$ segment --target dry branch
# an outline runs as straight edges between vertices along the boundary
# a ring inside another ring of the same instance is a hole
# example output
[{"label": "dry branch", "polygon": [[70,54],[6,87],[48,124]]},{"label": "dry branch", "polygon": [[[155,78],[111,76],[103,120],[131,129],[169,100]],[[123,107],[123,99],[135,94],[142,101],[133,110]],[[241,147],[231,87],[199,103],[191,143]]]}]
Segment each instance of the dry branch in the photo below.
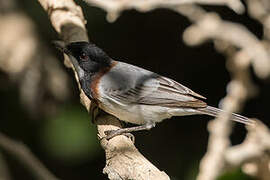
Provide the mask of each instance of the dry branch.
[{"label": "dry branch", "polygon": [[10,180],[11,178],[9,170],[6,162],[0,150],[0,179],[6,180]]},{"label": "dry branch", "polygon": [[226,167],[229,168],[243,165],[242,166],[243,171],[252,176],[254,176],[260,179],[265,180],[269,179],[270,175],[270,171],[269,166],[270,162],[270,158],[268,153],[270,148],[270,130],[261,122],[257,120],[257,126],[252,128],[248,128],[248,133],[246,138],[243,143],[239,145],[233,146],[227,149],[225,153]]},{"label": "dry branch", "polygon": [[[207,152],[201,161],[200,166],[200,172],[197,178],[199,180],[214,180],[224,171],[226,163],[225,158],[225,153],[230,146],[230,141],[229,137],[231,133],[232,129],[232,122],[228,120],[230,116],[220,114],[220,116],[213,121],[209,122],[208,127],[210,133]],[[230,58],[229,61],[230,65],[228,67],[231,73],[232,78],[231,82],[227,86],[227,95],[222,101],[221,105],[223,109],[229,113],[239,111],[244,103],[250,96],[255,94],[251,90],[255,88],[248,88],[252,87],[250,79],[248,79],[249,73],[248,66],[244,63],[239,63],[240,55]]]},{"label": "dry branch", "polygon": [[[208,40],[213,40],[217,49],[228,56],[227,67],[231,74],[232,79],[227,86],[227,95],[222,101],[222,107],[229,113],[240,110],[247,99],[255,95],[257,90],[250,77],[249,67],[253,65],[256,75],[260,78],[268,78],[270,75],[270,45],[269,41],[270,37],[270,4],[268,0],[248,1],[248,7],[250,14],[264,24],[264,32],[265,40],[261,41],[246,28],[239,24],[222,20],[216,13],[209,13],[199,6],[194,4],[203,4],[214,5],[221,4],[226,5],[237,12],[243,12],[244,8],[240,1],[219,1],[197,0],[192,1],[178,0],[165,1],[155,0],[148,0],[144,1],[138,0],[84,0],[90,4],[102,8],[107,11],[108,15],[107,17],[109,21],[114,21],[124,9],[135,9],[142,12],[149,11],[156,8],[167,8],[177,12],[187,17],[193,24],[184,32],[184,39],[187,44],[192,45],[198,45]],[[208,127],[210,133],[208,150],[205,156],[201,162],[200,171],[198,178],[200,180],[212,180],[217,178],[224,170],[226,166],[240,165],[257,155],[255,159],[257,160],[265,156],[265,150],[269,150],[270,148],[260,141],[258,137],[263,138],[268,140],[270,134],[268,128],[262,124],[258,123],[254,130],[249,130],[249,135],[243,144],[235,147],[230,147],[230,141],[229,136],[232,130],[232,123],[228,121],[229,117],[228,114],[223,114],[214,121],[210,122]],[[269,157],[263,163],[257,164],[257,169],[266,169],[270,172],[268,167]],[[257,177],[269,177],[269,173],[262,172],[257,172]],[[233,159],[235,154],[238,155],[242,153],[241,157]],[[247,149],[250,145],[255,148],[249,151]],[[264,176],[258,175],[259,174],[264,174]]]},{"label": "dry branch", "polygon": [[[222,108],[228,112],[240,111],[245,101],[256,94],[256,87],[254,86],[250,77],[249,66],[253,65],[256,75],[261,78],[269,77],[270,71],[270,67],[269,54],[261,41],[243,26],[239,24],[228,22],[221,19],[217,14],[211,13],[207,13],[201,8],[194,6],[188,7],[193,10],[192,13],[186,11],[188,10],[178,9],[180,13],[184,14],[195,23],[187,29],[184,34],[184,40],[191,45],[197,45],[207,40],[214,40],[217,50],[218,50],[226,54],[228,58],[227,63],[227,67],[231,74],[232,80],[227,86],[227,96],[222,101]],[[230,141],[229,137],[232,129],[232,125],[225,116],[221,116],[214,121],[209,123],[209,130],[210,134],[209,139],[208,149],[206,154],[202,160],[200,166],[200,172],[197,179],[200,180],[211,180],[215,179],[224,171],[226,166],[231,163],[226,160],[225,154],[230,146]],[[240,50],[236,50],[236,48],[240,48]],[[246,156],[245,158],[250,158]]]},{"label": "dry branch", "polygon": [[218,5],[225,5],[232,9],[236,12],[239,13],[243,13],[244,11],[244,7],[240,0],[235,0],[165,0],[167,1],[161,0],[83,0],[86,2],[92,5],[102,8],[107,11],[108,15],[107,16],[107,20],[111,22],[115,21],[118,18],[122,11],[129,9],[135,9],[142,12],[146,12],[157,8],[167,8],[171,9],[187,4],[197,4]]},{"label": "dry branch", "polygon": [[226,153],[225,158],[227,162],[228,163],[233,166],[238,166],[245,163],[245,162],[249,162],[257,158],[262,157],[265,152],[270,149],[270,132],[268,128],[262,123],[259,121],[257,121],[257,126],[252,128],[248,128],[248,134],[245,140],[242,144],[231,147],[227,149]]},{"label": "dry branch", "polygon": [[[106,166],[103,171],[108,174],[110,179],[130,179],[147,180],[145,179],[153,180],[157,179],[158,180],[168,180],[169,178],[165,172],[160,171],[144,157],[140,153],[135,147],[132,141],[125,136],[118,136],[108,141],[104,139],[100,142],[105,151],[106,155]],[[105,115],[98,121],[98,130],[101,136],[105,137],[104,131],[109,130],[115,130],[121,127],[120,122],[111,116]]]},{"label": "dry branch", "polygon": [[[104,169],[104,173],[107,173],[110,179],[170,179],[165,173],[160,171],[145,158],[139,152],[134,145],[131,140],[124,136],[118,136],[108,141],[104,139],[101,142],[101,144],[104,149],[106,153],[106,166]],[[43,8],[47,11],[50,18],[52,24],[55,29],[66,43],[74,41],[87,41],[88,39],[85,27],[85,22],[81,8],[75,4],[72,0],[39,0],[39,1]],[[105,137],[104,131],[109,130],[113,130],[120,127],[120,123],[116,118],[112,116],[107,114],[98,116],[97,121],[98,132],[100,137]],[[90,101],[81,89],[76,72],[74,71],[81,94],[80,93],[81,101],[88,111],[90,107]],[[66,63],[68,66],[72,67],[71,63],[67,57],[65,57]]]},{"label": "dry branch", "polygon": [[[232,79],[227,88],[227,96],[222,101],[222,105],[223,109],[229,112],[235,111],[239,111],[242,107],[245,101],[256,94],[257,90],[250,77],[249,67],[253,65],[256,75],[261,78],[267,78],[270,74],[270,55],[264,41],[260,40],[243,26],[238,24],[222,20],[217,14],[211,13],[207,13],[199,7],[193,6],[189,6],[193,10],[189,12],[185,9],[178,8],[179,12],[186,15],[186,16],[195,23],[187,29],[184,34],[184,40],[191,45],[198,45],[207,40],[214,40],[217,50],[226,54],[228,58],[227,65],[227,69],[230,71]],[[229,163],[231,168],[236,164],[245,168],[246,164],[237,163],[233,161],[229,161],[233,159],[226,159],[228,149],[235,147],[230,147],[230,143],[229,136],[232,129],[231,123],[221,120],[225,118],[223,116],[209,123],[209,133],[210,131],[209,143],[207,152],[200,165],[200,172],[198,176],[198,180],[207,180],[216,179],[228,166]],[[251,154],[245,153],[247,146],[239,146],[244,148],[239,149],[238,154],[245,154],[243,161],[247,161],[254,156]],[[254,144],[255,149],[259,150],[260,149],[268,149],[263,145]],[[257,156],[256,161],[257,161],[266,154],[261,152],[260,156]],[[257,178],[263,173],[257,172]],[[268,139],[266,132],[264,138]],[[264,168],[260,168],[264,170],[266,166],[264,162]],[[240,50],[236,50],[236,48],[240,48]],[[261,129],[257,127],[254,129]]]},{"label": "dry branch", "polygon": [[[62,101],[68,97],[69,93],[67,73],[61,68],[60,64],[40,39],[36,30],[35,24],[30,17],[29,17],[16,6],[17,1],[13,0],[5,1],[7,0],[0,0],[0,57],[0,70],[6,73],[11,81],[17,84],[20,95],[20,100],[26,110],[32,115],[39,115],[43,112],[47,111],[48,107],[43,104],[52,104],[51,98],[45,98],[45,95],[51,95],[52,99],[58,101]],[[44,92],[46,93],[39,93]]]},{"label": "dry branch", "polygon": [[256,19],[260,22],[262,23],[264,30],[264,38],[269,41],[270,39],[270,1],[268,0],[256,0],[258,1],[251,0],[247,0],[248,9],[249,15]]},{"label": "dry branch", "polygon": [[250,62],[253,65],[256,75],[261,78],[265,78],[269,77],[270,73],[270,67],[269,54],[267,50],[264,46],[262,42],[254,35],[243,26],[239,24],[234,23],[222,20],[217,14],[211,13],[207,13],[198,19],[195,24],[187,28],[184,34],[184,39],[188,45],[198,45],[205,41],[210,39],[217,41],[217,40],[225,42],[235,47],[241,48],[247,55]]},{"label": "dry branch", "polygon": [[0,145],[1,149],[5,150],[5,151],[13,156],[18,159],[21,163],[25,165],[30,172],[38,179],[45,180],[54,180],[58,179],[49,171],[47,169],[31,152],[24,144],[17,142],[11,139],[4,135],[5,134],[0,133]]}]

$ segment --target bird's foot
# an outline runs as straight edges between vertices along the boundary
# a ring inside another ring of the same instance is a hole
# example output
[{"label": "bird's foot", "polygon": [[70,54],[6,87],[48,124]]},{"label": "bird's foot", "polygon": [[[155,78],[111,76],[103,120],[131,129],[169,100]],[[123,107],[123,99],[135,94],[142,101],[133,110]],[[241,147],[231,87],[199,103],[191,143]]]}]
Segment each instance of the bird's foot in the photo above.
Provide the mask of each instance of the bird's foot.
[{"label": "bird's foot", "polygon": [[130,139],[133,143],[134,145],[135,141],[135,136],[133,134],[124,132],[123,133],[122,129],[117,129],[119,130],[109,130],[104,132],[106,136],[105,138],[108,140],[112,139],[114,137],[120,135],[124,135]]}]

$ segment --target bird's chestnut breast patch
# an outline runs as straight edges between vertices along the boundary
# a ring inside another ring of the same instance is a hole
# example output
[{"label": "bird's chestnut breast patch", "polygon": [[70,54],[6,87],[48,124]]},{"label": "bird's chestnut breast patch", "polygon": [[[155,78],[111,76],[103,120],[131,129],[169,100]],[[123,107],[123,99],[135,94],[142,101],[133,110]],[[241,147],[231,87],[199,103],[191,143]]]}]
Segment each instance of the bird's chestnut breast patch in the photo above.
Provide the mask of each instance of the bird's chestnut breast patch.
[{"label": "bird's chestnut breast patch", "polygon": [[91,94],[94,99],[99,99],[99,88],[100,82],[103,76],[111,70],[117,63],[118,62],[113,61],[110,67],[107,67],[100,70],[99,72],[94,75],[91,81],[90,87],[91,91]]}]

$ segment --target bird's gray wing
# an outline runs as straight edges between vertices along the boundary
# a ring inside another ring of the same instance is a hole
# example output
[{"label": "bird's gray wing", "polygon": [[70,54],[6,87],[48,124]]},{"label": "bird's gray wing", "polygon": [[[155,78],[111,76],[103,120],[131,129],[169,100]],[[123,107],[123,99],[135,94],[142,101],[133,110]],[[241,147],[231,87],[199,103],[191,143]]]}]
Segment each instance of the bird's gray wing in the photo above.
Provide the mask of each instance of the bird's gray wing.
[{"label": "bird's gray wing", "polygon": [[188,88],[180,84],[175,81],[170,79],[151,72],[138,67],[123,63],[120,64],[110,71],[103,80],[101,85],[103,86],[103,93],[115,102],[121,104],[135,104],[152,105],[168,107],[192,107],[197,108],[206,106],[206,103],[199,99],[205,99],[204,97],[194,92]]}]

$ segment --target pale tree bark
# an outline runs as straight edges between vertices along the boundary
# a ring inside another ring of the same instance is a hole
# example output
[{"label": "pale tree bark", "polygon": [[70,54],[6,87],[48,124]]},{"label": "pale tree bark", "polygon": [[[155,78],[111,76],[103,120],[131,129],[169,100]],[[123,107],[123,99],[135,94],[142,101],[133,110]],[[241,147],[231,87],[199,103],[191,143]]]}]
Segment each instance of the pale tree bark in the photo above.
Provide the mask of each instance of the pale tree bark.
[{"label": "pale tree bark", "polygon": [[[239,24],[223,20],[217,13],[207,12],[201,7],[194,4],[225,5],[240,14],[246,10],[240,0],[223,1],[193,0],[195,1],[176,0],[168,1],[150,0],[146,1],[134,0],[99,0],[84,0],[91,5],[99,7],[107,11],[107,19],[111,22],[115,21],[122,11],[129,9],[135,9],[139,11],[144,12],[159,8],[167,8],[179,13],[187,18],[192,22],[191,26],[187,28],[183,35],[184,41],[189,45],[198,45],[208,40],[213,40],[216,50],[227,55],[227,68],[231,75],[231,80],[227,86],[227,95],[220,103],[222,107],[228,114],[222,114],[213,121],[209,122],[208,128],[210,133],[207,153],[202,160],[200,164],[200,170],[197,179],[202,180],[214,180],[226,170],[236,166],[241,166],[245,173],[264,179],[269,178],[269,157],[266,152],[269,151],[269,129],[258,120],[256,126],[249,128],[247,137],[241,145],[235,146],[231,146],[229,137],[233,129],[232,122],[229,121],[229,113],[241,110],[247,99],[256,96],[258,90],[250,77],[249,67],[252,66],[257,76],[262,79],[267,79],[270,75],[270,45],[269,41],[270,33],[270,4],[268,0],[248,1],[248,8],[250,15],[259,20],[264,26],[264,39],[260,40],[244,26]],[[263,141],[258,139],[266,139]]]},{"label": "pale tree bark", "polygon": [[[250,77],[249,67],[253,67],[256,76],[262,79],[268,78],[270,74],[270,4],[268,0],[260,0],[256,1],[248,0],[247,5],[249,14],[263,25],[264,29],[264,35],[262,40],[258,39],[255,35],[242,25],[224,20],[216,13],[207,12],[197,4],[218,5],[225,5],[238,13],[243,13],[245,9],[240,0],[170,0],[166,1],[160,0],[84,0],[90,4],[102,8],[108,12],[107,19],[111,22],[115,21],[122,11],[129,9],[135,9],[139,11],[144,12],[159,8],[168,8],[186,17],[192,22],[191,26],[187,28],[183,35],[184,41],[189,45],[198,45],[208,40],[213,40],[216,50],[227,56],[227,68],[231,75],[231,80],[227,86],[227,95],[220,103],[222,107],[228,114],[224,114],[209,123],[208,127],[210,135],[207,152],[200,164],[200,170],[197,179],[202,180],[214,180],[226,170],[238,166],[242,167],[244,172],[261,179],[268,179],[270,175],[269,167],[270,159],[267,153],[270,148],[270,133],[268,127],[258,120],[256,126],[247,129],[248,133],[246,138],[242,144],[235,146],[231,146],[229,137],[233,128],[233,124],[229,121],[229,113],[236,111],[240,111],[248,99],[255,96],[258,90]],[[101,144],[105,151],[106,157],[106,166],[102,172],[108,174],[109,179],[169,179],[167,174],[159,170],[146,159],[136,148],[130,139],[125,136],[117,136],[109,141],[102,139],[105,135],[103,131],[121,128],[120,122],[114,117],[108,114],[104,113],[98,117],[97,122],[98,136],[101,140]],[[87,32],[85,28],[85,20],[81,8],[75,4],[73,0],[38,0],[47,13],[53,26],[60,36],[66,43],[74,41],[88,41]],[[0,147],[17,157],[28,166],[31,171],[40,179],[56,179],[31,153],[24,145],[10,139],[0,134]],[[14,61],[1,61],[0,66],[3,70],[13,75],[23,70],[29,62],[32,53],[26,53],[21,65],[14,66]],[[24,38],[24,42],[28,42],[29,46],[21,46],[21,48],[27,47],[30,50],[25,52],[32,52],[35,47],[31,45],[36,40],[33,36],[31,24],[24,17],[26,23],[20,23],[21,27],[28,26],[27,36],[22,36],[15,32],[13,36],[3,36],[3,38],[12,38],[19,35]],[[91,102],[85,95],[78,84],[81,93],[80,98],[83,105],[89,110]],[[2,20],[1,23],[6,23],[4,27],[12,26],[11,21],[3,22],[8,18],[1,16]],[[65,62],[67,66],[73,68],[68,58],[65,55]],[[10,43],[10,40],[4,40],[0,43]],[[1,50],[0,54],[5,54],[6,50]],[[78,81],[77,74],[74,72],[77,83]],[[0,30],[6,31],[7,27]]]},{"label": "pale tree bark", "polygon": [[[18,6],[16,0],[0,0],[0,58],[0,70],[2,71],[7,75],[10,82],[15,83],[17,89],[19,94],[19,100],[23,108],[28,112],[30,116],[40,118],[41,114],[45,113],[47,114],[49,107],[55,106],[56,102],[60,102],[66,100],[70,94],[70,88],[68,88],[68,76],[66,71],[62,68],[60,63],[41,39],[38,35],[37,28],[31,18],[23,11]],[[47,98],[49,94],[51,98]]]},{"label": "pale tree bark", "polygon": [[[159,170],[146,159],[136,148],[130,139],[125,136],[121,135],[114,138],[108,141],[105,139],[101,139],[101,145],[105,151],[106,157],[106,166],[103,171],[104,173],[108,174],[109,179],[165,179],[163,180],[169,179],[167,174]],[[87,32],[85,28],[85,20],[81,8],[75,4],[73,0],[38,0],[42,6],[48,13],[50,19],[53,26],[60,36],[66,43],[74,41],[88,41]],[[114,117],[108,114],[98,115],[97,121],[98,135],[100,137],[105,137],[104,131],[110,130],[114,130],[121,127],[119,121]],[[79,89],[81,93],[80,96],[82,103],[89,111],[91,102],[81,89],[76,72],[74,71],[76,79],[78,83]],[[66,55],[65,60],[67,66],[74,68]]]}]

